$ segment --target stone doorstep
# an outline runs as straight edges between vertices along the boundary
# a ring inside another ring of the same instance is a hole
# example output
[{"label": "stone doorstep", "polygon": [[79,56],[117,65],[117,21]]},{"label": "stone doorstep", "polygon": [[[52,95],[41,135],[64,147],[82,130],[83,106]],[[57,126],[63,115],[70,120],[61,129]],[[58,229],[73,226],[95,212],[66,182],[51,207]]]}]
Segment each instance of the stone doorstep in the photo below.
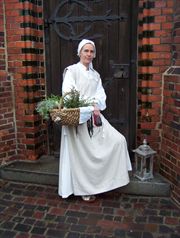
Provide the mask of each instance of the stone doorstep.
[{"label": "stone doorstep", "polygon": [[[58,186],[58,180],[59,160],[51,156],[42,156],[39,160],[35,161],[15,161],[5,164],[0,167],[0,178],[10,180],[21,182],[36,183],[36,184],[51,185]],[[161,196],[170,196],[170,185],[162,176],[158,174],[154,174],[154,178],[146,181],[141,181],[130,174],[130,183],[127,185],[118,189],[122,193],[138,195],[163,197]]]}]

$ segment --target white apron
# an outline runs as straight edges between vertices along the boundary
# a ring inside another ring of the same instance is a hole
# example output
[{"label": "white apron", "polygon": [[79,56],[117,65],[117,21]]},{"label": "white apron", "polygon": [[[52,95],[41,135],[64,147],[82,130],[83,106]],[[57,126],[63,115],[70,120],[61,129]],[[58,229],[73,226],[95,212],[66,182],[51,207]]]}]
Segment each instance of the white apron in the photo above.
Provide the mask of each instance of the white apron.
[{"label": "white apron", "polygon": [[[125,185],[129,183],[129,178],[128,171],[132,169],[127,148],[125,137],[109,124],[109,123],[101,113],[102,127],[93,127],[93,134],[91,138],[89,135],[86,122],[81,124],[77,128],[77,132],[74,127],[69,127],[63,126],[62,129],[60,154],[59,177],[59,185],[58,192],[64,199],[72,194],[77,195],[90,195],[105,192]],[[104,110],[106,106],[105,103],[106,97],[99,74],[93,69],[86,70],[84,66],[80,63],[68,67],[68,68],[65,72],[63,84],[63,92],[67,92],[74,87],[80,91],[81,95],[85,96],[89,98],[94,98],[100,109],[100,110]],[[93,108],[89,107],[86,117],[86,121],[91,115]]]}]

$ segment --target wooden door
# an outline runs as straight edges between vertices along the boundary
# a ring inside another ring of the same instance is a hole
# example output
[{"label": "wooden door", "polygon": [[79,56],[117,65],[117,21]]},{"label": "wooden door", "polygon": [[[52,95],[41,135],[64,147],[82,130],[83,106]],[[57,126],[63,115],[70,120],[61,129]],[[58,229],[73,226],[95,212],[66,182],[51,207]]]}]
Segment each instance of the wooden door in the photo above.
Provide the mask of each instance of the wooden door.
[{"label": "wooden door", "polygon": [[[112,125],[126,137],[130,151],[134,148],[135,144],[136,114],[136,82],[137,40],[137,10],[138,0],[132,0],[62,0],[44,0],[44,7],[45,31],[47,79],[47,91],[48,95],[53,94],[61,94],[62,78],[62,73],[65,67],[71,64],[78,62],[77,51],[78,42],[84,38],[93,40],[96,43],[97,55],[93,62],[94,68],[100,73],[107,96],[107,108],[103,113]],[[49,131],[50,149],[51,153],[59,152],[60,130],[59,126],[52,124]]]}]

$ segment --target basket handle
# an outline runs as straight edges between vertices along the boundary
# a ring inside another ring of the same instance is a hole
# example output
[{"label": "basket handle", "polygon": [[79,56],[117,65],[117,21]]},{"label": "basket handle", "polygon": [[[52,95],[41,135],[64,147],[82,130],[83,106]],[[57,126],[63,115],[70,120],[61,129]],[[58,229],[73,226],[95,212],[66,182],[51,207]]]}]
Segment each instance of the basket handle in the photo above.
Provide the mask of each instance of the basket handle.
[{"label": "basket handle", "polygon": [[62,109],[63,105],[63,97],[61,97],[59,103],[58,109]]},{"label": "basket handle", "polygon": [[71,92],[67,92],[65,93],[64,93],[60,99],[59,108],[60,109],[64,108],[63,107],[63,99],[69,94],[71,94]]}]

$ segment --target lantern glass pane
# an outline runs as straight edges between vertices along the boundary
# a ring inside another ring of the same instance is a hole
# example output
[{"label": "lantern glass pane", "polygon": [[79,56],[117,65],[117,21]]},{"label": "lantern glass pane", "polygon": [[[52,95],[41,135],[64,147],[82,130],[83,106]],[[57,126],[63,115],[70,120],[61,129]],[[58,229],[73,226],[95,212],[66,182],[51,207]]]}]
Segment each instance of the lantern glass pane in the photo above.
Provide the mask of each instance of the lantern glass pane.
[{"label": "lantern glass pane", "polygon": [[150,157],[146,158],[146,172],[149,173],[150,171]]}]

